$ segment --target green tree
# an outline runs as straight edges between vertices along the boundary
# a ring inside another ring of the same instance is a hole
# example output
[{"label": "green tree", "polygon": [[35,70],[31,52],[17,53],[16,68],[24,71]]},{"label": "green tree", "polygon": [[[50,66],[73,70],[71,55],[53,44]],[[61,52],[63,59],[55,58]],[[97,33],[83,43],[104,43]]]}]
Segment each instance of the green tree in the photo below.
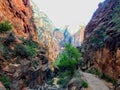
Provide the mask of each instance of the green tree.
[{"label": "green tree", "polygon": [[6,22],[1,22],[0,25],[0,33],[7,32],[5,31],[9,31],[13,28],[12,27],[8,21],[4,21]]},{"label": "green tree", "polygon": [[61,53],[55,62],[55,66],[59,68],[61,72],[62,70],[63,72],[67,70],[67,71],[71,71],[71,74],[75,72],[73,71],[75,71],[77,67],[78,61],[81,55],[77,49],[78,48],[76,48],[70,44],[66,44],[65,47],[65,49],[63,53]]}]

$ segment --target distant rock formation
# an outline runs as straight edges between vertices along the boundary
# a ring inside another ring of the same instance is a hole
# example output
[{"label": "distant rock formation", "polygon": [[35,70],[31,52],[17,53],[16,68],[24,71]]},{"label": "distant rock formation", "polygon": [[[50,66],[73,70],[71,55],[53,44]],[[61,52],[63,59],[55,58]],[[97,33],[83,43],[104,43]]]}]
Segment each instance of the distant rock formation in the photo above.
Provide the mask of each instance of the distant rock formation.
[{"label": "distant rock formation", "polygon": [[57,40],[58,41],[61,48],[65,46],[65,44],[69,43],[75,46],[76,47],[82,46],[81,45],[82,43],[84,38],[84,34],[85,26],[80,27],[80,30],[78,27],[78,31],[76,33],[72,34],[71,34],[69,30],[69,26],[65,26],[64,28],[56,28],[54,31],[54,35]]},{"label": "distant rock formation", "polygon": [[81,46],[82,42],[83,44],[84,36],[85,26],[81,26],[79,30],[73,35],[74,39],[74,42],[73,43],[75,47],[77,47]]},{"label": "distant rock formation", "polygon": [[55,60],[59,53],[59,45],[53,34],[54,26],[52,22],[44,12],[40,12],[39,8],[31,1],[31,5],[32,9],[33,17],[32,19],[36,27],[38,34],[39,40],[42,44],[43,42],[43,44],[48,50],[48,55],[51,61],[53,62]]},{"label": "distant rock formation", "polygon": [[66,26],[62,28],[57,28],[55,29],[53,34],[56,39],[58,42],[60,47],[60,51],[62,51],[66,43],[67,44],[68,43],[73,44],[73,37],[70,33],[68,27],[69,26]]}]

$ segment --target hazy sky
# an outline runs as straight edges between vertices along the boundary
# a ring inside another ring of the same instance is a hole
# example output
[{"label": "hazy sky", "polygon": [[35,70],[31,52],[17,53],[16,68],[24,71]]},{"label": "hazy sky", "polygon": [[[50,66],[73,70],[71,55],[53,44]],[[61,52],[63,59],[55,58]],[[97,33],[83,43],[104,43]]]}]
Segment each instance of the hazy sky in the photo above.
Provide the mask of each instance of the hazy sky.
[{"label": "hazy sky", "polygon": [[40,9],[40,11],[42,11],[46,13],[48,17],[52,20],[55,25],[55,26],[59,27],[57,26],[72,25],[70,26],[75,27],[81,24],[81,23],[83,24],[87,24],[91,18],[94,12],[97,8],[99,3],[105,1],[103,0],[33,0],[37,5]]}]

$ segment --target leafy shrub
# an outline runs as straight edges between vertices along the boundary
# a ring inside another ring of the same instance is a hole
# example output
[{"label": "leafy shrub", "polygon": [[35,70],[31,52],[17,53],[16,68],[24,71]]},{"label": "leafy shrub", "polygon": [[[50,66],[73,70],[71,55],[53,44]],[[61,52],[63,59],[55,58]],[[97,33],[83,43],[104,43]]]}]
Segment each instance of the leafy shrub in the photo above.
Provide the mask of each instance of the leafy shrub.
[{"label": "leafy shrub", "polygon": [[37,42],[29,40],[23,40],[23,44],[24,44],[30,47],[35,48],[40,48],[39,44]]},{"label": "leafy shrub", "polygon": [[0,80],[6,88],[10,88],[11,83],[8,77],[0,74]]},{"label": "leafy shrub", "polygon": [[79,58],[80,58],[80,54],[78,50],[76,50],[78,49],[74,47],[70,44],[66,44],[65,49],[65,51],[59,55],[59,56],[55,62],[55,66],[57,66],[60,70],[64,72],[64,71],[68,70],[72,72],[70,73],[72,73],[76,70]]},{"label": "leafy shrub", "polygon": [[17,56],[22,56],[20,57],[26,58],[36,55],[36,53],[33,47],[32,49],[31,47],[20,44],[18,45],[17,46],[15,50]]},{"label": "leafy shrub", "polygon": [[12,27],[9,22],[5,21],[6,22],[1,22],[0,25],[0,32],[2,33],[6,31],[10,31],[12,28]]},{"label": "leafy shrub", "polygon": [[58,66],[61,71],[69,70],[74,71],[74,69],[75,69],[77,65],[77,62],[74,58],[73,60],[69,58],[66,54],[64,54],[60,56],[60,60],[57,66]]},{"label": "leafy shrub", "polygon": [[71,77],[70,76],[66,76],[64,77],[60,77],[57,83],[57,84],[61,85],[62,88],[66,88],[67,85],[71,79]]},{"label": "leafy shrub", "polygon": [[84,81],[82,81],[81,84],[82,87],[87,88],[88,88],[88,83]]},{"label": "leafy shrub", "polygon": [[65,88],[74,74],[74,73],[77,69],[78,62],[81,55],[78,50],[78,49],[74,47],[70,44],[66,44],[64,52],[60,54],[58,58],[57,59],[54,64],[55,64],[56,68],[57,66],[59,70],[59,76],[58,74],[59,78],[58,76],[59,79],[57,83],[60,85],[61,85],[61,87]]},{"label": "leafy shrub", "polygon": [[48,83],[53,86],[54,85],[53,82],[54,84],[54,79],[53,79]]}]

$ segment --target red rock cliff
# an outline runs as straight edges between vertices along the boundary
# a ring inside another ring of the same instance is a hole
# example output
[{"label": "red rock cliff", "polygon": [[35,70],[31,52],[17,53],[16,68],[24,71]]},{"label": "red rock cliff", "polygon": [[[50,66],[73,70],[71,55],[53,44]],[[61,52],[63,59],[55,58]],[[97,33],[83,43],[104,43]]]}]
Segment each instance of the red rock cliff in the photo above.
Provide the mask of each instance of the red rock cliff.
[{"label": "red rock cliff", "polygon": [[120,74],[120,40],[120,6],[120,0],[105,0],[105,2],[99,4],[99,7],[94,14],[91,20],[87,26],[85,31],[85,35],[84,44],[83,44],[85,52],[84,57],[86,61],[88,61],[93,62],[96,67],[104,73],[114,78],[114,79],[118,79],[118,77]]},{"label": "red rock cliff", "polygon": [[31,21],[31,17],[32,17],[30,5],[29,0],[0,0],[0,22],[3,21],[7,21],[11,22],[12,26],[13,26],[13,30],[17,36],[21,36],[26,38],[30,36],[34,36],[34,39],[37,40],[37,36],[36,34],[38,33],[36,33],[34,25]]}]

